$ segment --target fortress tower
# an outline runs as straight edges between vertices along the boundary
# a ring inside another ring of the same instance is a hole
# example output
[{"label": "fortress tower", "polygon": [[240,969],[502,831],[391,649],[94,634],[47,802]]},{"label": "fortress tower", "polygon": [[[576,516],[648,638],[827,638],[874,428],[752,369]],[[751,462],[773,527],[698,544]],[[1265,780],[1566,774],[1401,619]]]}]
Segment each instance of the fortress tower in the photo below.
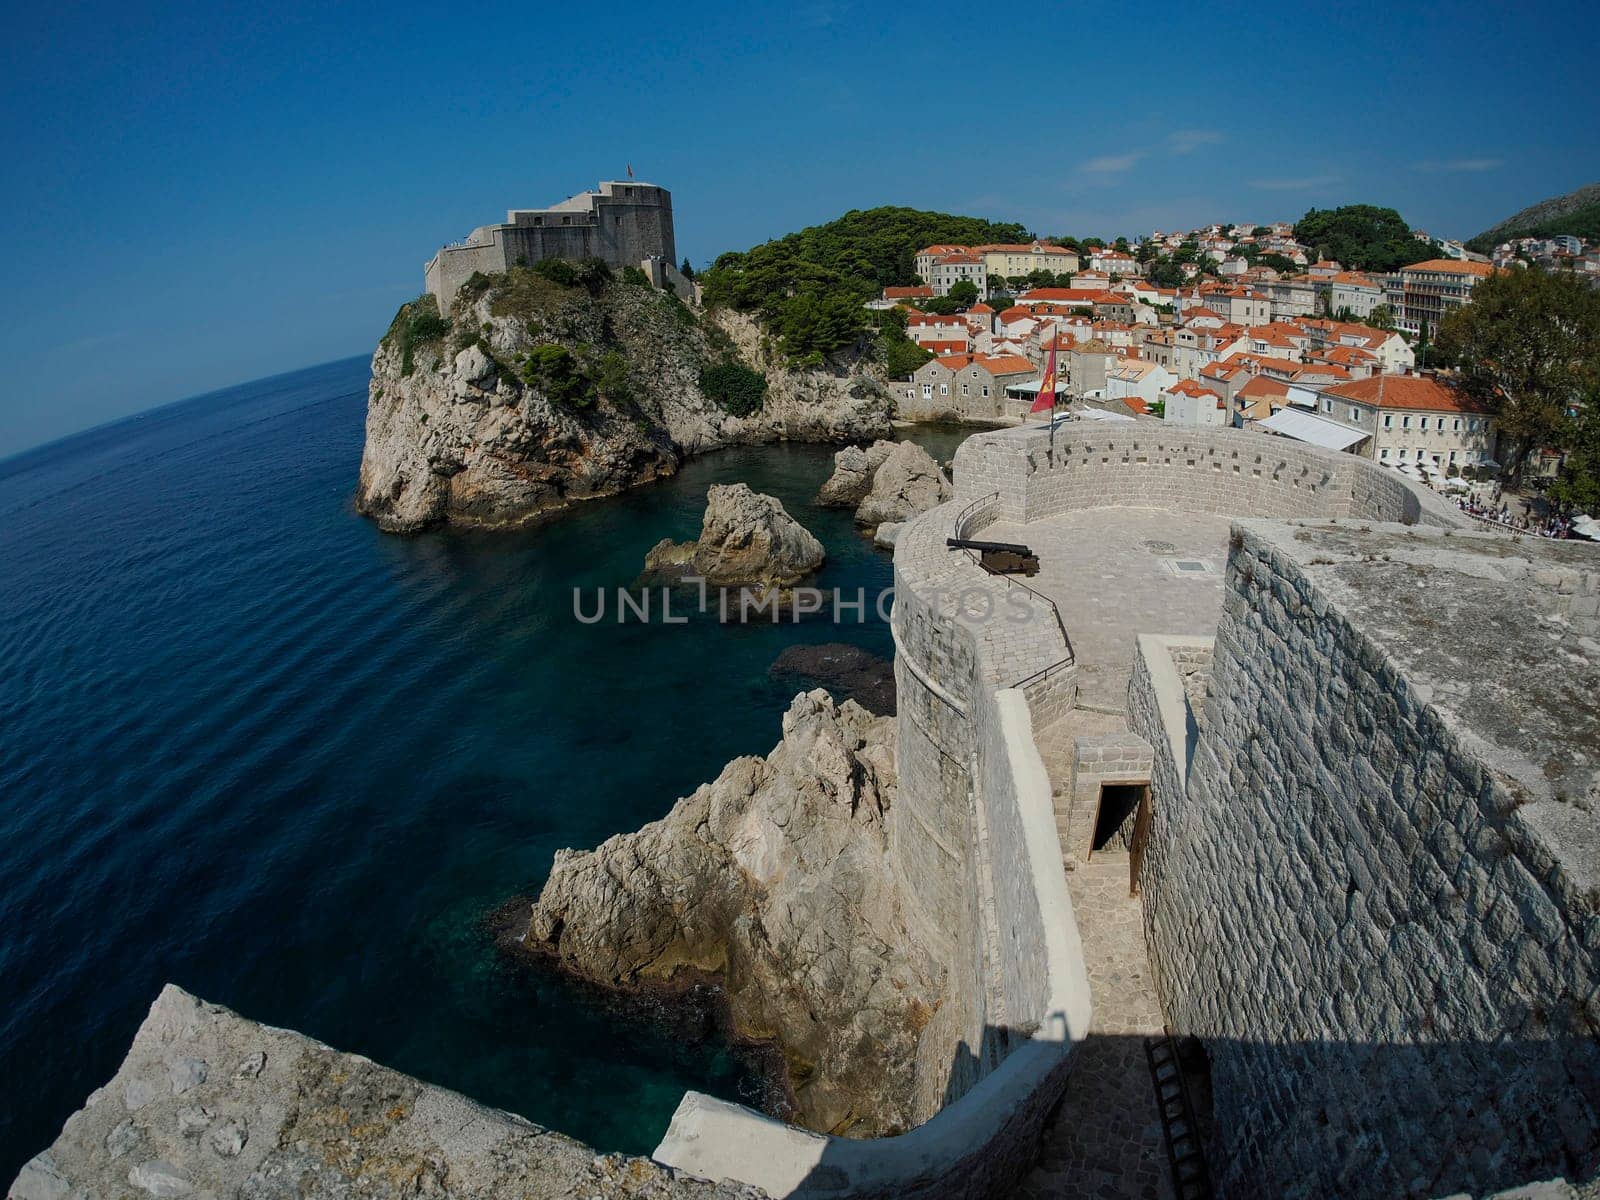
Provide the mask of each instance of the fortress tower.
[{"label": "fortress tower", "polygon": [[475,272],[504,272],[520,260],[530,264],[549,258],[576,260],[596,257],[616,268],[631,266],[643,268],[657,286],[670,281],[684,295],[690,287],[677,271],[671,196],[667,189],[633,180],[602,182],[597,190],[580,193],[544,210],[509,210],[506,222],[478,227],[463,243],[442,247],[425,266],[426,290],[436,297],[441,313],[447,314],[459,286]]}]

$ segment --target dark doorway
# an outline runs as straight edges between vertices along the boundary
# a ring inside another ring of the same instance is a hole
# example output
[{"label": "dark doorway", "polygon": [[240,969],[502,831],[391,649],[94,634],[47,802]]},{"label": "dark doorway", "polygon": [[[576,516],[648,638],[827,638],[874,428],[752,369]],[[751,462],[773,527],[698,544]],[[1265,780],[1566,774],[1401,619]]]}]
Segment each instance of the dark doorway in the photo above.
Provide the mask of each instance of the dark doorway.
[{"label": "dark doorway", "polygon": [[1102,785],[1091,847],[1091,854],[1102,851],[1128,851],[1131,846],[1134,822],[1141,802],[1147,790],[1147,785],[1141,784],[1110,784]]}]

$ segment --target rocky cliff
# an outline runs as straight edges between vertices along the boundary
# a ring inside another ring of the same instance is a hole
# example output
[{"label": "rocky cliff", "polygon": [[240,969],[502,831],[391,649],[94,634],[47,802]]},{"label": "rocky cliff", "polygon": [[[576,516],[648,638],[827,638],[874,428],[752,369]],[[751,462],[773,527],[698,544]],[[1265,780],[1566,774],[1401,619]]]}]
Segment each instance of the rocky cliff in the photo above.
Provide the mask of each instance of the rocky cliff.
[{"label": "rocky cliff", "polygon": [[898,892],[887,867],[885,816],[896,795],[895,722],[815,691],[798,696],[783,720],[783,739],[767,758],[740,757],[656,822],[585,852],[561,851],[533,911],[524,944],[586,979],[618,988],[648,987],[714,975],[725,985],[735,1031],[748,1038],[776,1041],[784,1055],[798,1111],[791,1116],[813,1129],[867,1137],[893,1133],[912,1125],[913,1068],[919,1036],[941,1001],[943,971],[907,932]]},{"label": "rocky cliff", "polygon": [[[728,445],[782,440],[859,441],[887,432],[892,404],[882,384],[864,367],[841,373],[791,372],[768,360],[761,336],[751,320],[734,313],[699,313],[672,296],[623,277],[563,286],[526,267],[502,275],[475,278],[462,287],[452,319],[442,318],[428,295],[403,307],[373,356],[366,435],[356,504],[386,530],[406,533],[439,523],[499,527],[518,525],[543,512],[673,473],[685,456]],[[743,392],[703,386],[706,369],[732,363],[743,369]]]}]

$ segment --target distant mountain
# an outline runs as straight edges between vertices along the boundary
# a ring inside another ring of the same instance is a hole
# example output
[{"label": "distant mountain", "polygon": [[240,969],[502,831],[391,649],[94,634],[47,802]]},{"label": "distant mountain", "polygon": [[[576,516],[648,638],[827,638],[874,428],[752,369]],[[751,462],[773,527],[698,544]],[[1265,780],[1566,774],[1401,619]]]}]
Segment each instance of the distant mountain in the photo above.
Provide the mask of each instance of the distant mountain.
[{"label": "distant mountain", "polygon": [[1498,243],[1521,237],[1547,237],[1554,234],[1569,234],[1594,240],[1600,238],[1600,183],[1593,183],[1561,196],[1544,200],[1524,209],[1466,242],[1469,249],[1486,254]]}]

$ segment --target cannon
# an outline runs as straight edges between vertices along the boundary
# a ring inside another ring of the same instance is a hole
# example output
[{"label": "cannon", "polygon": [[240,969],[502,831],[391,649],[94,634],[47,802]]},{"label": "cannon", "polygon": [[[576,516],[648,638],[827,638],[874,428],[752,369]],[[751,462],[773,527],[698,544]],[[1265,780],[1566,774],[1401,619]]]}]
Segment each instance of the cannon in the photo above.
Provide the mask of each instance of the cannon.
[{"label": "cannon", "polygon": [[1031,577],[1039,572],[1039,561],[1028,546],[1022,544],[947,537],[947,548],[974,551],[979,555],[979,565],[992,574],[1020,574]]}]

